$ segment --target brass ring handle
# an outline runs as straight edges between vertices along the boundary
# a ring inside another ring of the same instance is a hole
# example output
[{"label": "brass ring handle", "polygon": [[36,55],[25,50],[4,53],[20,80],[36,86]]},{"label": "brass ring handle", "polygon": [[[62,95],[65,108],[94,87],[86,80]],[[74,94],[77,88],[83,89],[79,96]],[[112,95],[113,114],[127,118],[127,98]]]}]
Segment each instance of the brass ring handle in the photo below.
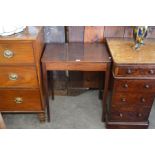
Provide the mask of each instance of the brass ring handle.
[{"label": "brass ring handle", "polygon": [[4,53],[4,57],[7,58],[12,58],[14,55],[13,51],[9,50],[5,50]]},{"label": "brass ring handle", "polygon": [[20,97],[16,97],[15,99],[15,103],[18,104],[19,104],[23,103],[23,99]]},{"label": "brass ring handle", "polygon": [[9,79],[13,81],[17,80],[18,79],[18,75],[15,73],[10,73],[9,75]]}]

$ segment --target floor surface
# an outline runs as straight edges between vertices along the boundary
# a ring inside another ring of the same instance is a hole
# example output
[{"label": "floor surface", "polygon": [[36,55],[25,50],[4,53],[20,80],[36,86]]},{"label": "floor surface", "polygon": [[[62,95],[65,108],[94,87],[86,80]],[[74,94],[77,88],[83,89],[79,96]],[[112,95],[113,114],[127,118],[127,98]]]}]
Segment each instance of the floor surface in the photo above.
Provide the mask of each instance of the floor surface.
[{"label": "floor surface", "polygon": [[[84,93],[78,96],[73,96],[75,97],[69,96],[56,96],[50,107],[51,109],[51,122],[49,123],[40,123],[36,114],[5,114],[3,115],[7,128],[12,129],[64,129],[104,129],[105,127],[104,123],[101,122],[101,116],[102,112],[101,107],[101,102],[98,98],[98,91],[91,90]],[[150,122],[150,124],[149,128],[155,128],[155,104],[154,104],[149,118]]]}]

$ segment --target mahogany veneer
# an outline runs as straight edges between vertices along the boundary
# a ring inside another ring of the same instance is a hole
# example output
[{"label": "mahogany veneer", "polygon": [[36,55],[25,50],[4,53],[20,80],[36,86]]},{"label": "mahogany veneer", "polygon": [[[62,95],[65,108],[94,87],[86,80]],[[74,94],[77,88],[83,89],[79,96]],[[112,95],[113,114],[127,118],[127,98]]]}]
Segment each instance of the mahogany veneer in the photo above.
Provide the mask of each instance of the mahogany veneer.
[{"label": "mahogany veneer", "polygon": [[[42,58],[42,67],[43,71],[44,87],[45,96],[47,107],[48,117],[48,121],[50,121],[49,101],[48,80],[47,73],[48,71],[59,70],[80,71],[97,71],[106,72],[106,73],[103,98],[103,113],[102,117],[103,121],[105,119],[106,103],[108,91],[108,87],[110,68],[110,62],[109,55],[107,51],[106,47],[104,44],[96,43],[84,43],[86,44],[80,43],[71,43],[67,44],[47,44]],[[52,88],[53,86],[53,81],[52,83]],[[52,90],[54,90],[53,87]]]},{"label": "mahogany veneer", "polygon": [[44,102],[42,91],[42,84],[40,66],[40,60],[43,50],[44,46],[43,37],[43,27],[27,27],[25,31],[20,33],[15,34],[10,36],[0,37],[0,112],[4,113],[5,112],[19,112],[38,113],[41,121],[45,121]]},{"label": "mahogany veneer", "polygon": [[134,44],[133,40],[129,39],[118,39],[110,38],[112,39],[107,39],[107,43],[113,60],[113,75],[114,81],[113,86],[113,90],[110,103],[108,105],[107,119],[106,122],[107,128],[148,128],[149,123],[148,119],[151,110],[155,95],[155,40],[146,40],[144,45],[140,49],[136,51],[132,48]]}]

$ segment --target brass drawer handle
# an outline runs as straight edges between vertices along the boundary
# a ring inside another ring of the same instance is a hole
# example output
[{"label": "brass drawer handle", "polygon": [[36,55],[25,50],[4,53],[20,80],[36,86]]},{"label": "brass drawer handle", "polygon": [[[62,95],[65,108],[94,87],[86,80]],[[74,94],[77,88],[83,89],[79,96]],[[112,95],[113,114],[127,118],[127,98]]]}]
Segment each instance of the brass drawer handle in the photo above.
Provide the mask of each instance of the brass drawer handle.
[{"label": "brass drawer handle", "polygon": [[124,98],[121,98],[121,100],[122,102],[126,102],[126,98],[122,97]]},{"label": "brass drawer handle", "polygon": [[10,73],[9,75],[9,79],[13,81],[17,80],[18,79],[18,75],[15,73]]},{"label": "brass drawer handle", "polygon": [[149,74],[153,75],[154,74],[154,70],[150,69],[152,70],[149,70]]},{"label": "brass drawer handle", "polygon": [[129,68],[127,71],[127,74],[131,74],[132,72],[131,68],[130,70]]},{"label": "brass drawer handle", "polygon": [[141,102],[145,103],[146,101],[146,99],[142,97],[141,100]]},{"label": "brass drawer handle", "polygon": [[16,97],[15,99],[15,103],[18,104],[19,104],[23,103],[23,99],[20,97]]},{"label": "brass drawer handle", "polygon": [[12,58],[14,55],[13,51],[9,50],[5,50],[4,53],[4,57],[7,58]]},{"label": "brass drawer handle", "polygon": [[124,85],[124,88],[128,88],[128,84],[126,82]]},{"label": "brass drawer handle", "polygon": [[149,88],[151,87],[147,84],[146,83],[145,88],[149,89],[147,88]]}]

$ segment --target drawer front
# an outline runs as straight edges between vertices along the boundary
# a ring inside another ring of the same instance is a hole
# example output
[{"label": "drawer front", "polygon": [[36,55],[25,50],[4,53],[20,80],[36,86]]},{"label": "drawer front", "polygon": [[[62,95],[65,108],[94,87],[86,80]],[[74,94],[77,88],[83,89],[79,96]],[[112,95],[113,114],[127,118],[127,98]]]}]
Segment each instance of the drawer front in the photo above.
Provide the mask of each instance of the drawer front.
[{"label": "drawer front", "polygon": [[23,87],[28,88],[35,87],[37,88],[38,86],[37,81],[37,77],[35,67],[31,66],[27,67],[24,66],[23,68],[22,66],[18,67],[12,66],[13,67],[8,67],[4,66],[6,67],[0,67],[0,88],[13,87]]},{"label": "drawer front", "polygon": [[9,90],[0,90],[0,111],[40,111],[42,108],[41,103],[39,90],[36,89],[36,90],[17,89],[15,90],[16,89],[11,90],[11,89]]},{"label": "drawer front", "polygon": [[155,94],[155,80],[126,80],[122,79],[124,80],[115,80],[114,84],[114,88],[116,92],[134,92],[134,91],[146,93],[150,92],[154,92]]},{"label": "drawer front", "polygon": [[31,43],[9,43],[4,44],[0,43],[0,65],[3,64],[11,64],[28,63],[34,63],[33,48]]},{"label": "drawer front", "polygon": [[148,66],[126,66],[116,67],[113,69],[114,71],[115,76],[130,77],[142,77],[140,76],[145,77],[155,77],[155,66],[150,66],[150,65]]},{"label": "drawer front", "polygon": [[150,109],[148,108],[142,108],[144,109],[139,109],[135,111],[123,111],[119,110],[111,111],[109,119],[111,120],[109,121],[119,121],[119,122],[123,121],[132,122],[132,121],[134,122],[143,121],[147,121],[149,117],[150,111]]},{"label": "drawer front", "polygon": [[126,108],[127,110],[129,106],[146,107],[152,107],[153,102],[154,100],[155,94],[151,94],[137,93],[134,92],[130,93],[124,93],[118,92],[114,94],[112,98],[112,103],[111,108],[116,108],[121,106],[122,107],[125,109]]}]

